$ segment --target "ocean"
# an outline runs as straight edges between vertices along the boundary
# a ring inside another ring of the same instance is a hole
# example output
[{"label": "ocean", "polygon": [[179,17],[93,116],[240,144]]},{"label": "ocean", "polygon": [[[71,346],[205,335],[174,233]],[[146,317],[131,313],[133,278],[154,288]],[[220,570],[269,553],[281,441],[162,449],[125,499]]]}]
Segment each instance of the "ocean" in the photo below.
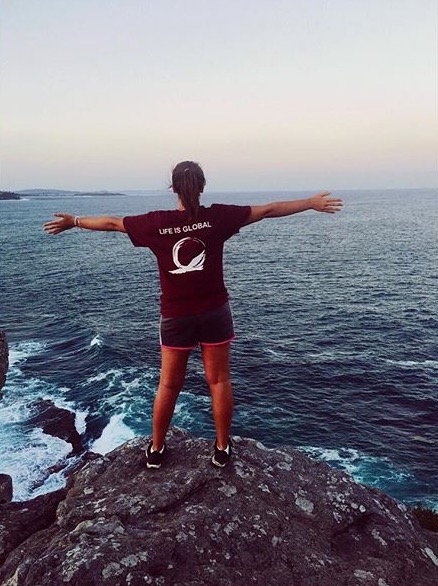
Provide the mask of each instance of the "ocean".
[{"label": "ocean", "polygon": [[[438,511],[438,303],[437,189],[402,190],[356,190],[335,192],[344,199],[344,210],[336,216],[309,212],[247,226],[225,246],[225,272],[238,336],[232,347],[232,373],[235,397],[234,435],[256,438],[268,447],[289,445],[351,473],[356,480],[378,488],[409,505],[421,503]],[[158,191],[116,196],[76,196],[36,197],[0,203],[1,281],[1,327],[6,331],[10,347],[10,368],[0,404],[0,472],[13,476],[14,500],[24,500],[63,486],[63,472],[50,473],[52,468],[64,461],[72,446],[46,434],[32,423],[36,399],[45,398],[76,413],[76,424],[89,449],[105,454],[130,438],[151,433],[151,411],[160,368],[158,333],[158,277],[154,257],[147,249],[135,249],[125,234],[73,230],[54,237],[43,233],[42,226],[57,210],[82,215],[127,215],[174,207],[174,194]],[[172,423],[200,437],[215,438],[208,394],[199,349],[191,356],[186,384],[180,396]],[[309,193],[205,193],[204,206],[215,202],[247,204],[305,196]]]}]

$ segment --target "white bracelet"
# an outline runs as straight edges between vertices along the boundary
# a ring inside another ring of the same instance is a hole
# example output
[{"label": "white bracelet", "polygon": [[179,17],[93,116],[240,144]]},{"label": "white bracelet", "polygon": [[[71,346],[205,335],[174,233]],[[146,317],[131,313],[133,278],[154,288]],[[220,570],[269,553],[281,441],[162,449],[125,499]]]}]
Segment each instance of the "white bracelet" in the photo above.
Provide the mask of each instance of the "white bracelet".
[{"label": "white bracelet", "polygon": [[77,227],[81,228],[82,230],[82,226],[80,224],[80,218],[79,216],[75,216],[74,221],[74,226]]}]

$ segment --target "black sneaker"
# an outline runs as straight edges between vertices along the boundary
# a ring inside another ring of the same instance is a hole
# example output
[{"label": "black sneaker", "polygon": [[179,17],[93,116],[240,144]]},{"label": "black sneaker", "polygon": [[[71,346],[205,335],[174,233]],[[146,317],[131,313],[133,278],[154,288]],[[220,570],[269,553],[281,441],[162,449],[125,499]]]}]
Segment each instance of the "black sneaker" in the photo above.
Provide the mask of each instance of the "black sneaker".
[{"label": "black sneaker", "polygon": [[230,459],[232,451],[232,442],[230,438],[227,445],[226,450],[220,450],[217,446],[217,440],[215,441],[214,450],[214,454],[212,458],[212,463],[214,466],[222,468],[226,466],[226,465]]},{"label": "black sneaker", "polygon": [[146,450],[147,468],[152,468],[157,469],[161,467],[163,457],[165,450],[165,443],[160,451],[152,450],[153,444],[151,440]]}]

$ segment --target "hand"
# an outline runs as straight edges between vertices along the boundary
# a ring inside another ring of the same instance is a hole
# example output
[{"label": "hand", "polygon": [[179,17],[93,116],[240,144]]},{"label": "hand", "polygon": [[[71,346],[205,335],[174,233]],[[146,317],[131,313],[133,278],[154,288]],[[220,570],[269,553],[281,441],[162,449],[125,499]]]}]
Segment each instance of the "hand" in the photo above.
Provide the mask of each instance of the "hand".
[{"label": "hand", "polygon": [[337,198],[330,198],[326,197],[332,192],[323,191],[318,193],[311,197],[311,206],[315,211],[327,213],[335,213],[341,210],[343,203],[341,199]]},{"label": "hand", "polygon": [[60,219],[47,222],[43,225],[43,229],[48,233],[54,235],[58,234],[75,226],[74,220],[74,216],[70,214],[60,213],[55,213],[54,216],[60,218]]}]

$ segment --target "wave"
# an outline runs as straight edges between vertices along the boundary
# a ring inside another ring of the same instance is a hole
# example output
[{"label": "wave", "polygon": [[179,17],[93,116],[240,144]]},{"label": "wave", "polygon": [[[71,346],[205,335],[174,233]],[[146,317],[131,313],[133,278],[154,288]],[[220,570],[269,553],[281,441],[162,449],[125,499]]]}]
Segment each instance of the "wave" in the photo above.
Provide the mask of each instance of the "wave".
[{"label": "wave", "polygon": [[86,384],[90,384],[98,382],[106,381],[109,387],[119,383],[126,371],[126,369],[122,368],[111,368],[109,369],[98,373],[87,378],[85,382]]},{"label": "wave", "polygon": [[15,366],[32,356],[37,355],[43,352],[46,348],[46,344],[42,342],[30,341],[26,341],[10,346],[9,351],[9,366],[8,377],[12,374],[10,369]]},{"label": "wave", "polygon": [[74,403],[65,397],[70,388],[45,381],[37,377],[25,375],[22,369],[28,359],[41,355],[48,348],[44,342],[28,341],[11,345],[9,353],[9,368],[6,383],[3,389],[3,397],[0,403],[0,444],[3,448],[0,452],[0,470],[13,478],[14,501],[25,500],[62,487],[66,484],[63,470],[52,474],[50,469],[63,467],[67,455],[71,452],[72,446],[63,440],[43,433],[42,429],[28,422],[36,412],[35,402],[40,399],[49,400],[58,407],[75,413],[75,425],[80,434],[85,432],[88,409],[78,409]]},{"label": "wave", "polygon": [[420,367],[434,369],[438,369],[438,361],[432,360],[415,361],[409,360],[392,360],[388,359],[384,362],[394,365],[409,368],[416,368]]},{"label": "wave", "polygon": [[400,482],[405,482],[413,476],[408,472],[397,468],[388,457],[378,457],[367,454],[351,448],[327,448],[312,446],[302,446],[298,448],[318,460],[324,461],[351,474],[357,481],[377,487],[382,479]]},{"label": "wave", "polygon": [[[0,455],[0,470],[12,477],[14,494],[13,501],[23,501],[65,486],[66,459],[71,451],[71,444],[46,434],[38,427],[28,422],[35,413],[35,400],[40,399],[47,399],[60,408],[66,409],[75,414],[75,425],[79,434],[84,434],[87,429],[87,418],[90,414],[89,408],[78,408],[74,401],[67,399],[66,395],[71,389],[66,386],[60,386],[29,375],[23,370],[28,359],[36,358],[47,350],[47,344],[42,342],[29,341],[11,345],[9,353],[9,370],[0,405],[0,444],[2,448]],[[101,381],[105,381],[107,390],[116,387],[118,392],[107,398],[106,403],[112,407],[119,405],[125,407],[128,403],[126,391],[130,391],[133,396],[140,384],[139,380],[124,383],[123,379],[128,369],[119,369],[113,368],[88,378],[86,382],[91,385]],[[136,435],[123,421],[125,414],[120,413],[111,416],[100,437],[91,443],[90,449],[98,453],[105,454]],[[94,339],[96,345],[102,342],[97,335]],[[69,459],[69,464],[73,462],[74,458]],[[53,468],[59,470],[52,473]]]},{"label": "wave", "polygon": [[0,435],[0,442],[2,446],[2,453],[0,457],[0,468],[2,472],[11,476],[13,484],[13,501],[20,501],[27,500],[42,494],[61,488],[65,485],[65,478],[62,471],[55,474],[49,472],[50,468],[63,464],[67,456],[71,451],[71,445],[61,439],[46,435],[38,428],[29,429],[25,432],[3,426]]},{"label": "wave", "polygon": [[96,336],[94,336],[90,343],[89,347],[92,348],[95,346],[96,346],[99,348],[103,346],[103,341],[99,335],[98,333]]},{"label": "wave", "polygon": [[6,383],[3,389],[4,396],[0,406],[0,422],[23,421],[32,414],[32,404],[36,399],[51,400],[56,407],[74,412],[76,417],[76,428],[79,433],[83,432],[88,409],[77,409],[75,403],[65,398],[65,393],[69,391],[69,387],[56,385],[35,377],[25,377],[20,367],[27,359],[43,353],[47,347],[45,343],[30,341],[11,346],[9,353],[9,366]]},{"label": "wave", "polygon": [[104,455],[112,451],[125,442],[135,437],[135,433],[124,423],[124,414],[116,414],[111,417],[109,422],[98,439],[94,441],[90,447],[91,451]]},{"label": "wave", "polygon": [[[297,448],[306,453],[311,457],[317,460],[326,462],[332,466],[350,474],[356,482],[384,490],[388,494],[398,494],[397,498],[406,504],[413,506],[421,505],[434,510],[438,513],[438,494],[430,493],[430,487],[418,481],[412,473],[406,469],[401,468],[388,457],[374,456],[353,448],[328,448],[313,446],[302,446]],[[412,439],[421,441],[421,436],[416,436]]]}]

